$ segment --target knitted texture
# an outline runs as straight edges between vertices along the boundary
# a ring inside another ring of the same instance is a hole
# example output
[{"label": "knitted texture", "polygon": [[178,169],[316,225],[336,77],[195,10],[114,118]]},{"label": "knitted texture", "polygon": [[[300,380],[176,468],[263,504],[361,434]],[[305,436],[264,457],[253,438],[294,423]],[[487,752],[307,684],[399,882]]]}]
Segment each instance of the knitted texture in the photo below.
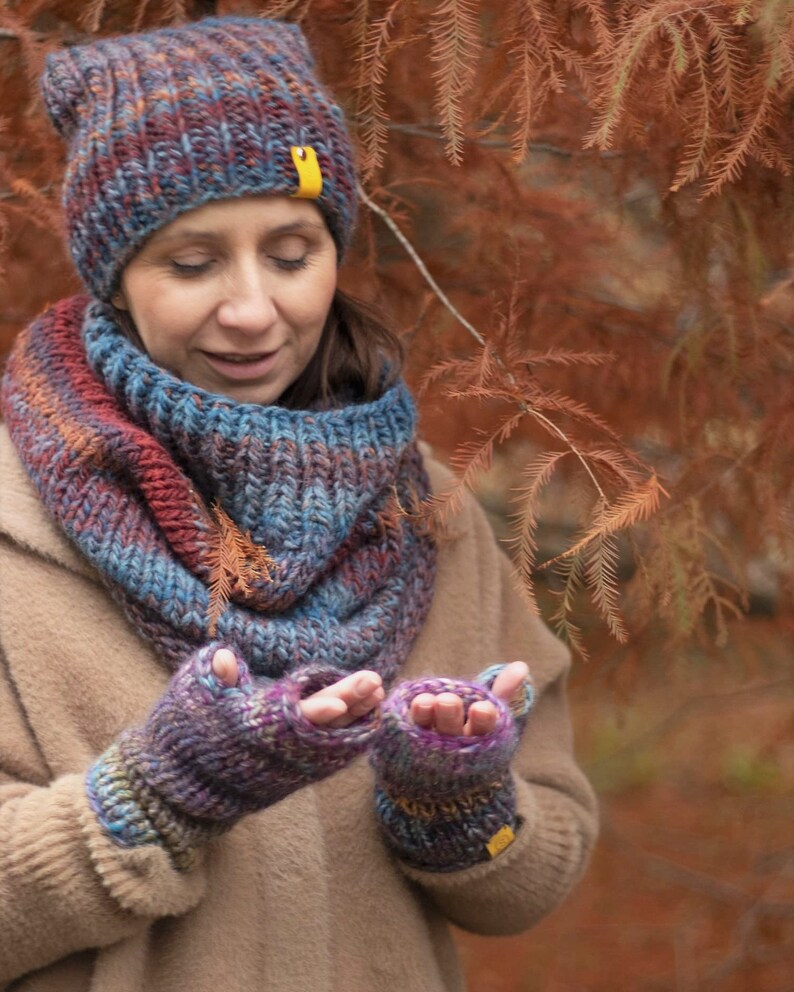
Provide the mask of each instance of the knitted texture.
[{"label": "knitted texture", "polygon": [[[369,756],[376,775],[376,812],[387,841],[398,856],[412,867],[433,871],[456,871],[492,857],[486,845],[505,827],[516,830],[515,786],[509,769],[532,699],[532,687],[526,680],[521,701],[512,708],[489,690],[502,665],[489,667],[475,683],[436,677],[401,683],[383,704],[381,726]],[[497,724],[491,733],[479,736],[456,736],[418,727],[410,717],[411,701],[422,693],[439,694],[452,691],[462,699],[466,716],[472,703],[487,700],[497,706]]]},{"label": "knitted texture", "polygon": [[211,660],[219,645],[211,644],[197,652],[175,675],[143,727],[124,732],[87,773],[87,791],[91,805],[104,829],[120,845],[130,847],[156,843],[166,848],[177,868],[190,868],[198,845],[233,825],[242,815],[268,807],[305,785],[317,781],[343,767],[366,748],[377,726],[377,718],[361,719],[347,729],[318,728],[301,714],[300,699],[336,682],[344,675],[337,670],[317,667],[299,670],[277,681],[252,678],[246,664],[238,657],[239,677],[235,687],[227,687],[213,675]]},{"label": "knitted texture", "polygon": [[298,25],[253,18],[227,17],[70,47],[48,56],[42,82],[44,99],[55,128],[69,142],[63,196],[71,255],[86,285],[99,299],[108,301],[126,264],[149,236],[187,210],[212,201],[249,194],[296,195],[301,185],[291,149],[313,149],[322,175],[322,189],[316,200],[342,255],[355,221],[356,184],[352,150],[341,111],[314,76],[312,57]]},{"label": "knitted texture", "polygon": [[[415,440],[415,409],[401,380],[373,402],[318,412],[237,403],[204,391],[165,372],[126,340],[107,305],[76,298],[62,301],[18,337],[2,384],[2,408],[12,439],[45,507],[105,580],[135,626],[173,669],[214,637],[239,651],[255,674],[277,678],[302,666],[322,663],[346,672],[374,668],[388,685],[407,656],[430,608],[437,557],[433,540],[401,510],[428,495],[428,483]],[[214,502],[274,560],[270,574],[231,585],[229,603],[213,631],[208,612],[219,530],[207,508]]]}]

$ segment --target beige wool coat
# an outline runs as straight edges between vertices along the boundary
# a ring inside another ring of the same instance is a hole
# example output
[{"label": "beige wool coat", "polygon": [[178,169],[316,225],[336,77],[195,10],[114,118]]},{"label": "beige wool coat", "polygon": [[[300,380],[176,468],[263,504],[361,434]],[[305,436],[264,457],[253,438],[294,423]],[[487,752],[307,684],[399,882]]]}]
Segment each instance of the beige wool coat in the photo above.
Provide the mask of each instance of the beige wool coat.
[{"label": "beige wool coat", "polygon": [[[528,610],[514,588],[509,565],[477,504],[469,501],[440,545],[438,579],[430,614],[403,671],[406,678],[428,673],[471,676],[492,662],[526,659],[538,693],[514,769],[521,826],[515,842],[493,861],[453,873],[427,873],[401,867],[379,838],[373,807],[373,778],[366,758],[248,818],[205,848],[199,865],[188,873],[174,870],[162,848],[119,848],[100,830],[85,798],[84,772],[123,728],[141,723],[168,683],[169,673],[111,600],[97,575],[44,513],[4,429],[0,425],[0,989],[28,992],[446,992],[464,988],[447,921],[481,934],[513,934],[528,928],[558,904],[582,873],[596,830],[594,795],[574,760],[565,696],[567,652]],[[435,486],[441,470],[430,464]]]}]

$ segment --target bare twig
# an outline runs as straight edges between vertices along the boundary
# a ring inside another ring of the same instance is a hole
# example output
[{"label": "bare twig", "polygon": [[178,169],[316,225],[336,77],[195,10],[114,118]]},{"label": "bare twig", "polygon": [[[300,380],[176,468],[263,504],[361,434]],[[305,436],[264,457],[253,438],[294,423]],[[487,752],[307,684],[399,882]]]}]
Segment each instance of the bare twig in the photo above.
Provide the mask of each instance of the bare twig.
[{"label": "bare twig", "polygon": [[[22,200],[25,198],[10,190],[0,192],[0,200]],[[53,188],[50,184],[36,189],[36,192],[45,197],[49,195],[53,192]]]},{"label": "bare twig", "polygon": [[[693,987],[716,991],[725,987],[726,979],[750,961],[772,963],[787,960],[794,954],[794,945],[788,943],[781,947],[764,946],[760,928],[768,917],[789,919],[794,913],[794,903],[776,898],[776,891],[782,886],[788,886],[792,871],[792,863],[782,869],[761,894],[757,895],[730,881],[687,866],[648,850],[637,844],[618,828],[605,808],[602,820],[602,832],[605,838],[619,849],[622,858],[627,855],[635,861],[643,863],[652,872],[727,907],[734,907],[737,914],[731,949],[719,963],[698,975],[693,971],[690,976]],[[669,977],[667,982],[659,987],[670,988]]]},{"label": "bare twig", "polygon": [[634,754],[654,743],[661,741],[687,718],[704,710],[714,708],[725,708],[739,704],[745,700],[749,703],[757,698],[772,694],[777,695],[784,691],[794,692],[794,677],[789,676],[772,682],[746,686],[726,692],[709,693],[689,698],[659,722],[643,733],[629,741],[618,749],[588,764],[586,769],[592,774],[595,770],[619,760],[628,754]]},{"label": "bare twig", "polygon": [[358,196],[366,204],[369,209],[380,217],[410,257],[433,292],[442,303],[482,346],[486,346],[486,341],[476,329],[454,306],[428,270],[426,265],[413,246],[387,211],[372,200],[359,184],[358,189]]},{"label": "bare twig", "polygon": [[750,902],[751,895],[741,887],[712,876],[705,872],[694,869],[657,854],[640,849],[638,853],[646,860],[650,868],[654,873],[723,904],[732,905],[745,905]]},{"label": "bare twig", "polygon": [[[596,152],[590,149],[566,149],[547,142],[530,142],[527,146],[528,151],[538,154],[545,154],[565,158],[574,158],[582,156],[604,159],[617,159],[626,157],[626,153],[617,151],[603,150]],[[386,124],[388,130],[416,137],[442,142],[446,140],[440,129],[433,125],[399,123],[391,121]],[[465,136],[463,140],[468,144],[474,144],[479,146],[506,149],[514,151],[513,143],[505,139]]]},{"label": "bare twig", "polygon": [[738,925],[749,916],[789,916],[794,910],[793,904],[772,898],[774,891],[790,873],[790,869],[781,871],[758,898],[741,886],[703,871],[695,869],[641,847],[619,829],[605,811],[602,821],[602,833],[622,851],[647,864],[652,871],[688,888],[723,904],[745,907]]},{"label": "bare twig", "polygon": [[[454,306],[428,270],[426,265],[414,247],[387,211],[374,202],[359,184],[358,194],[361,200],[382,219],[406,251],[433,292],[442,303],[482,347],[486,347],[486,340],[480,333]],[[577,458],[590,478],[601,499],[607,504],[607,499],[585,457],[563,431],[547,417],[522,402],[518,406],[526,414],[543,423],[546,428],[560,438]],[[494,360],[498,367],[506,373],[508,381],[514,384],[515,380],[498,354],[493,353]]]},{"label": "bare twig", "polygon": [[774,891],[789,880],[793,870],[789,867],[782,871],[770,884],[762,895],[751,904],[738,920],[735,929],[735,949],[718,965],[714,967],[706,977],[708,984],[705,988],[717,990],[724,987],[724,982],[727,977],[741,968],[751,958],[757,961],[768,955],[771,960],[783,960],[794,953],[794,949],[791,944],[775,950],[770,955],[768,949],[762,949],[758,941],[758,928],[764,917],[772,913],[776,915],[794,915],[794,904],[775,901],[770,898]]}]

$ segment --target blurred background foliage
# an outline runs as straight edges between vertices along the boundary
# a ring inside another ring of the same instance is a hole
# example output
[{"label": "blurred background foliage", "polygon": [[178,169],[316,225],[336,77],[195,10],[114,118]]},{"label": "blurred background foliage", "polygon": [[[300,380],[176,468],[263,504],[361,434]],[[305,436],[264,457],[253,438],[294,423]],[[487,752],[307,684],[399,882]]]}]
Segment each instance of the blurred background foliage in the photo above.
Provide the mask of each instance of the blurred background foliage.
[{"label": "blurred background foliage", "polygon": [[359,150],[363,189],[357,240],[340,276],[346,289],[382,304],[405,338],[409,379],[420,390],[423,434],[470,481],[516,560],[546,619],[585,659],[573,668],[572,695],[581,758],[602,796],[605,834],[587,880],[570,901],[527,938],[489,942],[461,935],[473,992],[721,989],[790,992],[794,967],[794,720],[791,651],[794,556],[792,165],[794,150],[794,4],[787,0],[227,0],[1,0],[0,5],[0,352],[42,307],[81,288],[64,251],[58,190],[64,152],[47,122],[35,84],[48,51],[97,36],[217,13],[263,14],[301,21],[326,79],[346,109]]}]

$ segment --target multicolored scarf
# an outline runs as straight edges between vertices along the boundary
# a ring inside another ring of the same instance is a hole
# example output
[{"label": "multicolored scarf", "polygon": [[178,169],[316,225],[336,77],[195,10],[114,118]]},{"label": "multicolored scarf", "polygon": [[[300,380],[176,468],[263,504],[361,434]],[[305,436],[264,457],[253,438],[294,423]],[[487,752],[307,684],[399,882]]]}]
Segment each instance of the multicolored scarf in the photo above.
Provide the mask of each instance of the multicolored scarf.
[{"label": "multicolored scarf", "polygon": [[18,337],[2,387],[2,409],[17,450],[47,510],[103,578],[138,631],[152,642],[171,669],[212,637],[236,647],[255,673],[275,678],[302,665],[320,662],[348,670],[374,668],[388,685],[406,657],[428,613],[435,577],[435,543],[402,509],[427,496],[428,484],[415,439],[415,408],[402,380],[373,402],[318,412],[237,403],[199,389],[163,370],[127,340],[106,304],[78,297],[60,302]]}]

